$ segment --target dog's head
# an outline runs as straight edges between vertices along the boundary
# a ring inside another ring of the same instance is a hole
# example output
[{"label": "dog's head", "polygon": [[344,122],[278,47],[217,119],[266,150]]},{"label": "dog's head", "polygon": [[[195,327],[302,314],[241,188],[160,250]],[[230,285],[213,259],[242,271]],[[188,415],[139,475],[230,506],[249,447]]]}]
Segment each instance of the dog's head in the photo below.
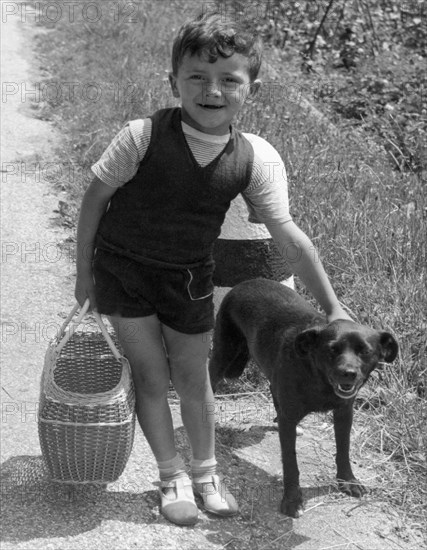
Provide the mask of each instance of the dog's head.
[{"label": "dog's head", "polygon": [[398,351],[398,345],[396,339],[388,332],[375,330],[348,320],[336,320],[323,327],[317,326],[305,330],[298,335],[295,340],[296,351],[300,357],[309,357],[314,367],[323,372],[332,386],[336,395],[344,399],[351,399],[355,396],[370,374],[377,366],[379,362],[391,362],[396,358]]}]

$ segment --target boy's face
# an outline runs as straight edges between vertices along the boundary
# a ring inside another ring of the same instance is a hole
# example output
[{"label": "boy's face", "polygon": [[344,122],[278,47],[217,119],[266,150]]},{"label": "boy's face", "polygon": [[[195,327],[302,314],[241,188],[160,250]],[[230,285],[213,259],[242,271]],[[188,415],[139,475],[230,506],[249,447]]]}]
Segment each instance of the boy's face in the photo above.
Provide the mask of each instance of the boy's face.
[{"label": "boy's face", "polygon": [[238,112],[247,98],[255,95],[260,85],[259,79],[251,83],[248,71],[248,59],[243,55],[235,53],[229,58],[218,57],[216,62],[210,63],[197,55],[191,56],[187,53],[183,59],[176,75],[170,74],[169,77],[174,97],[179,97],[181,101],[183,122],[204,133],[218,135],[223,135],[229,133],[229,126],[233,118]]}]

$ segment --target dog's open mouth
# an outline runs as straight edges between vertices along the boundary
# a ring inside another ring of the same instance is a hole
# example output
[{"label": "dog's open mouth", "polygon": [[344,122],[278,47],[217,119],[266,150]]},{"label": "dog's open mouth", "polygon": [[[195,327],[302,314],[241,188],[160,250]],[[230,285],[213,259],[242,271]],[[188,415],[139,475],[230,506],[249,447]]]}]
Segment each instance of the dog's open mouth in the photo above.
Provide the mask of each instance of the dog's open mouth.
[{"label": "dog's open mouth", "polygon": [[345,399],[349,399],[353,397],[357,394],[359,388],[358,388],[357,384],[334,384],[334,391],[336,395],[340,397]]}]

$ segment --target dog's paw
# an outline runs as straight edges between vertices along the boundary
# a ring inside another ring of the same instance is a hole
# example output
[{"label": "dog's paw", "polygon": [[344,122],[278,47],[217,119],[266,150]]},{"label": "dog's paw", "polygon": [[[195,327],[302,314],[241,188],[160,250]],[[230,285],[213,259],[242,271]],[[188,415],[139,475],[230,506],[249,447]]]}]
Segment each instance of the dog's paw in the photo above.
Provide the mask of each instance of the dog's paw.
[{"label": "dog's paw", "polygon": [[292,492],[293,494],[284,495],[281,502],[281,513],[294,518],[298,518],[303,515],[304,509],[304,505],[301,491],[298,487],[298,490]]},{"label": "dog's paw", "polygon": [[338,486],[341,491],[353,497],[360,498],[367,493],[366,489],[357,479],[354,478],[347,480],[338,479]]}]

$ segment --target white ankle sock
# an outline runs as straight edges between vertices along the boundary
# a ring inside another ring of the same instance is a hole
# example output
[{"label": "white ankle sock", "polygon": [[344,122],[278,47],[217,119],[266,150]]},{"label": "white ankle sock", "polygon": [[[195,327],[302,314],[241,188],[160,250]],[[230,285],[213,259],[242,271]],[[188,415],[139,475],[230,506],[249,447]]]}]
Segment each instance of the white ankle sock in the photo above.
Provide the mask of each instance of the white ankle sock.
[{"label": "white ankle sock", "polygon": [[166,482],[175,480],[187,476],[187,474],[184,462],[181,456],[178,454],[173,458],[166,461],[157,461],[157,465],[159,469],[160,480]]},{"label": "white ankle sock", "polygon": [[204,480],[209,478],[213,475],[216,475],[217,462],[215,457],[203,460],[200,460],[192,458],[190,462],[192,477],[193,481],[200,482]]}]

